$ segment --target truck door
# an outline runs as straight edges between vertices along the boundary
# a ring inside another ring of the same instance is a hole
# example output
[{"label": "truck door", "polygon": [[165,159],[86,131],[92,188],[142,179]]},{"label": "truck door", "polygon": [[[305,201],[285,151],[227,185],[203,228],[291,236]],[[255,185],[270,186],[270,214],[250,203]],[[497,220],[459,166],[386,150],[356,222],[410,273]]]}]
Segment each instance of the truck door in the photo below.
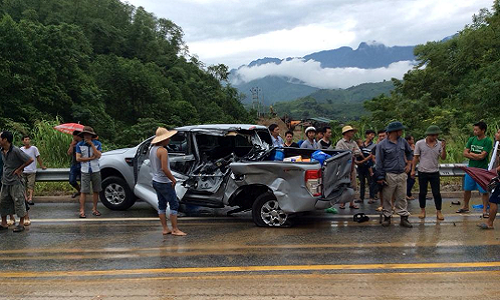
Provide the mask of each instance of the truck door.
[{"label": "truck door", "polygon": [[326,160],[322,168],[322,176],[323,196],[325,199],[338,200],[345,191],[350,187],[351,181],[350,175],[353,165],[352,156],[352,152],[348,151],[339,151],[334,153],[332,157]]}]

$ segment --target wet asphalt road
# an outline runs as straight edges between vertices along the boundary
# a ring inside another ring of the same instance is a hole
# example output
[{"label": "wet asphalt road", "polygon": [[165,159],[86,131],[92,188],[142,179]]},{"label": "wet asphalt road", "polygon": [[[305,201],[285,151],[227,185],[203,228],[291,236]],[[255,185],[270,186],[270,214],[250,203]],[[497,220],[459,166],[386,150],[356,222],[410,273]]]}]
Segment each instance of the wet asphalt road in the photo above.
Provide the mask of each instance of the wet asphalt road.
[{"label": "wet asphalt road", "polygon": [[[397,225],[398,217],[394,218],[393,227],[381,228],[376,217],[361,225],[352,221],[349,208],[336,216],[320,212],[296,218],[294,227],[281,229],[255,227],[248,212],[225,218],[225,210],[204,209],[193,215],[180,218],[180,228],[190,234],[186,237],[162,236],[155,212],[146,203],[137,203],[127,212],[116,212],[100,207],[103,216],[77,219],[78,207],[77,203],[38,203],[31,210],[32,226],[20,235],[11,231],[0,233],[0,299],[265,299],[434,299],[470,299],[475,296],[484,299],[498,299],[498,283],[500,279],[500,230],[482,231],[475,226],[480,220],[480,211],[465,215],[456,215],[450,199],[446,199],[444,205],[445,221],[436,222],[432,201],[428,202],[428,217],[423,221],[411,216],[414,229],[401,228]],[[375,204],[364,204],[360,211],[375,216]],[[416,215],[418,211],[418,202],[410,201],[411,211]]]}]

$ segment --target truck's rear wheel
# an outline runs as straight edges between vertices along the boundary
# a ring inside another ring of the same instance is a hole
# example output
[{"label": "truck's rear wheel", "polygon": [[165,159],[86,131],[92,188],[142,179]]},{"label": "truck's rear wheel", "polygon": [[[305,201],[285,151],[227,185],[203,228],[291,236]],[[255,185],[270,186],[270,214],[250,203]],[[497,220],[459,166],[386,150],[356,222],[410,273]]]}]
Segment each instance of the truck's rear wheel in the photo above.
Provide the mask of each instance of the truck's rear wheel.
[{"label": "truck's rear wheel", "polygon": [[264,193],[257,198],[253,204],[252,209],[252,217],[254,222],[257,226],[264,227],[286,227],[290,226],[289,218],[288,214],[283,211],[279,206],[278,202],[274,195],[270,193]]},{"label": "truck's rear wheel", "polygon": [[100,198],[103,205],[112,210],[126,210],[134,204],[136,199],[128,186],[127,182],[123,179],[119,177],[113,176],[105,178],[102,182],[102,190],[100,193]]}]

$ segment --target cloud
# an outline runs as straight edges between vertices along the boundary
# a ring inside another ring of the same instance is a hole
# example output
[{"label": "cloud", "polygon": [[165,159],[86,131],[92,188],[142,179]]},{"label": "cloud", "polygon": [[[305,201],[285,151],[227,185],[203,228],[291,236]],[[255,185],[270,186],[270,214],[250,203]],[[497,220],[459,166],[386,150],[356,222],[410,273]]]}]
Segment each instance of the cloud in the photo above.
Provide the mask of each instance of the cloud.
[{"label": "cloud", "polygon": [[292,60],[284,61],[280,64],[270,63],[253,67],[242,67],[237,72],[237,76],[233,84],[247,82],[268,76],[276,76],[296,78],[311,86],[324,89],[345,88],[369,82],[379,82],[393,78],[397,78],[401,79],[406,72],[414,67],[414,62],[410,61],[402,61],[393,63],[387,67],[374,69],[348,68],[322,68],[319,62],[312,60],[307,61],[297,58]]},{"label": "cloud", "polygon": [[208,64],[224,63],[234,68],[262,57],[301,57],[313,52],[332,49],[344,46],[356,47],[362,41],[375,40],[388,46],[401,45],[415,45],[431,40],[439,40],[462,29],[481,8],[492,6],[493,0],[372,0],[368,1],[336,0],[181,0],[172,1],[150,0],[127,0],[132,4],[137,6],[141,5],[158,16],[170,19],[182,27],[185,33],[185,39],[192,53],[198,55],[201,60]]}]

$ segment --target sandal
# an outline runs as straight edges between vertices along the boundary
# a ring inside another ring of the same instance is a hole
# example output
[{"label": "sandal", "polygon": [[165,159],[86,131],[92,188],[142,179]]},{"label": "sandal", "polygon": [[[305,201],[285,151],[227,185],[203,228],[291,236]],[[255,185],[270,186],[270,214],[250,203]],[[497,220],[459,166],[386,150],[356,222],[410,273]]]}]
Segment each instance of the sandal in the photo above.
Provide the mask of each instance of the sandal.
[{"label": "sandal", "polygon": [[460,208],[460,209],[455,212],[457,213],[469,213],[470,212],[469,209]]},{"label": "sandal", "polygon": [[345,205],[343,206],[339,206],[340,209],[345,209]]},{"label": "sandal", "polygon": [[488,219],[489,217],[489,213],[483,213],[482,216],[483,219]]},{"label": "sandal", "polygon": [[19,224],[19,225],[16,226],[13,230],[13,232],[21,232],[25,230],[25,227]]},{"label": "sandal", "polygon": [[359,209],[359,206],[354,205],[350,205],[349,208],[352,209]]},{"label": "sandal", "polygon": [[100,212],[96,210],[97,211],[93,211],[92,214],[92,215],[97,216],[101,216],[101,213]]},{"label": "sandal", "polygon": [[86,218],[86,217],[85,213],[80,213],[79,216],[79,218]]}]

